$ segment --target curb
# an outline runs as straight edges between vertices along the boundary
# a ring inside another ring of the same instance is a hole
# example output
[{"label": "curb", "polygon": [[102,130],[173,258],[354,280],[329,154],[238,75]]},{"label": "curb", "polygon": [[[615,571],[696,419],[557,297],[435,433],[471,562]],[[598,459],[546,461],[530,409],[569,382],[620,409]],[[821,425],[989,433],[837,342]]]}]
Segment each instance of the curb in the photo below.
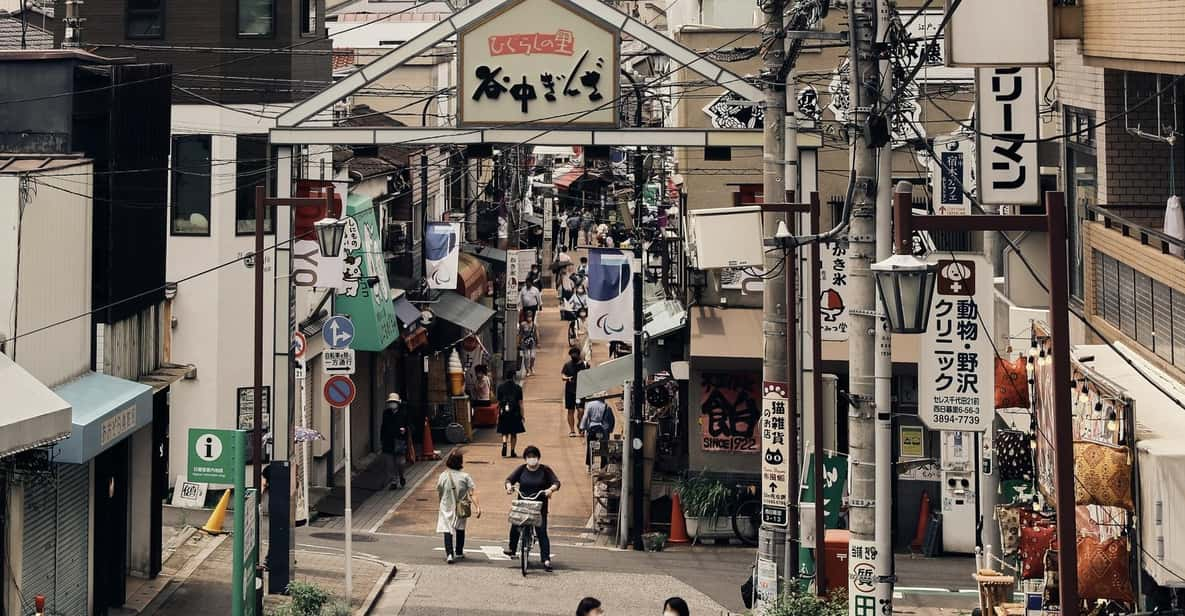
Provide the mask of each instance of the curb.
[{"label": "curb", "polygon": [[385,573],[379,577],[355,614],[358,616],[368,616],[388,582],[396,576],[397,568],[395,564],[387,564]]},{"label": "curb", "polygon": [[143,616],[153,616],[190,577],[230,535],[226,533],[212,537],[209,545],[205,546],[187,562],[178,572],[145,607],[138,615]]}]

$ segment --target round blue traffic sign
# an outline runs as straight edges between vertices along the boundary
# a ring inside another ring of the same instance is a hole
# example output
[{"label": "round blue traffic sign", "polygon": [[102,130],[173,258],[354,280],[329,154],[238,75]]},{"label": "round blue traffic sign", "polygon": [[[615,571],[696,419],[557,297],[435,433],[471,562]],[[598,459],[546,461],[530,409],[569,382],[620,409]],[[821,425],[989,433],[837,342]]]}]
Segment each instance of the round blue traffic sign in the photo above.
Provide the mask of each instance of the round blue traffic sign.
[{"label": "round blue traffic sign", "polygon": [[356,388],[354,383],[350,377],[345,375],[336,375],[328,378],[324,386],[324,393],[325,399],[331,406],[338,407],[346,407],[352,403],[356,394]]},{"label": "round blue traffic sign", "polygon": [[336,349],[349,347],[353,340],[355,333],[354,325],[348,316],[336,315],[326,321],[322,329],[322,335],[325,342],[330,348]]}]

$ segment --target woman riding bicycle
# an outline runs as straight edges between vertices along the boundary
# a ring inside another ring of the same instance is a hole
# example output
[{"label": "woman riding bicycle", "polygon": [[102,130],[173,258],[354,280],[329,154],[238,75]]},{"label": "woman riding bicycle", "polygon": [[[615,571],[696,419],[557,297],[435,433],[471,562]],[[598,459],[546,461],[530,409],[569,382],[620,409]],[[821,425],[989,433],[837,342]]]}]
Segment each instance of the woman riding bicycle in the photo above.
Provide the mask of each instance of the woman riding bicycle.
[{"label": "woman riding bicycle", "polygon": [[[538,447],[531,445],[526,448],[523,453],[525,464],[519,466],[507,477],[505,486],[507,493],[514,493],[516,488],[522,499],[542,501],[541,522],[535,530],[538,540],[541,558],[545,571],[552,571],[550,544],[547,528],[548,520],[548,501],[551,495],[560,489],[561,483],[551,468],[540,463],[541,453]],[[518,544],[521,531],[519,527],[511,525],[509,537],[509,547],[502,552],[513,558],[517,553]]]}]

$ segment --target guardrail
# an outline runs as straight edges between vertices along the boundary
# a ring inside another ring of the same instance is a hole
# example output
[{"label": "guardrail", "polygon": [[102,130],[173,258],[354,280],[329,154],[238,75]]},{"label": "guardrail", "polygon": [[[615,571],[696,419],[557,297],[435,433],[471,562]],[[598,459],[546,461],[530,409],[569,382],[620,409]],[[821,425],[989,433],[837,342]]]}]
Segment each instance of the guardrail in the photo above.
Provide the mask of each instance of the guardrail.
[{"label": "guardrail", "polygon": [[1105,228],[1120,232],[1123,236],[1137,239],[1141,244],[1159,249],[1164,254],[1170,254],[1173,247],[1178,248],[1181,252],[1185,252],[1185,241],[1171,236],[1133,220],[1135,218],[1154,218],[1163,217],[1163,208],[1144,207],[1124,208],[1122,210],[1126,216],[1116,213],[1117,210],[1101,206],[1082,206],[1085,212],[1083,217],[1090,222],[1101,222]]}]

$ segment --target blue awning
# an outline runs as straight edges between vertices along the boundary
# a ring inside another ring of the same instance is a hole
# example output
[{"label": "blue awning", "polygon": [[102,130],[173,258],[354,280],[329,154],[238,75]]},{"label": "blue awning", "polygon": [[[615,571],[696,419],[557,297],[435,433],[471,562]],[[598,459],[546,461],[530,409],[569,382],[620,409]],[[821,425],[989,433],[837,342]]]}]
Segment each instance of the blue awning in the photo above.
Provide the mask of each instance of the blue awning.
[{"label": "blue awning", "polygon": [[71,436],[55,447],[55,461],[78,464],[87,462],[105,450],[152,422],[153,408],[153,390],[150,386],[94,372],[55,388],[55,393],[73,406]]}]

